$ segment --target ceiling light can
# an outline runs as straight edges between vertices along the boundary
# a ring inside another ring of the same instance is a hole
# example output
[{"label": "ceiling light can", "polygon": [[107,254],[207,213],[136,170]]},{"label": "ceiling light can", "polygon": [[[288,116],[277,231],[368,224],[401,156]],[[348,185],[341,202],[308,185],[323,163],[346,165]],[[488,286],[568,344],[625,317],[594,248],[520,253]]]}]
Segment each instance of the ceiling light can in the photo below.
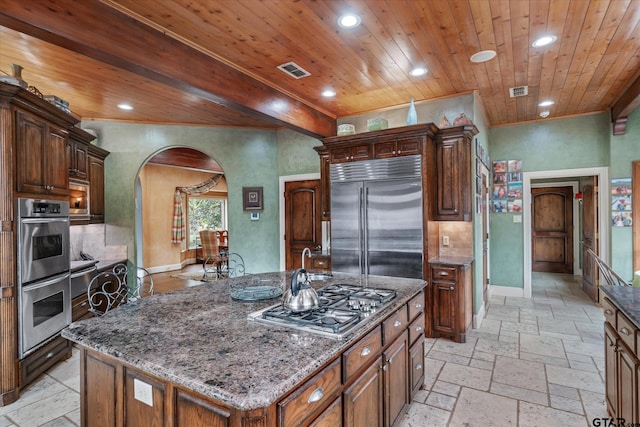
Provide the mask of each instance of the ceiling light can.
[{"label": "ceiling light can", "polygon": [[548,112],[550,111],[543,111],[540,113],[540,117],[544,118],[548,117],[550,113]]},{"label": "ceiling light can", "polygon": [[537,48],[540,47],[546,46],[550,44],[555,42],[557,39],[557,37],[553,35],[549,35],[547,36],[543,36],[535,40],[532,44],[532,46]]},{"label": "ceiling light can", "polygon": [[497,55],[496,51],[492,50],[483,50],[485,51],[481,51],[474,54],[470,57],[470,61],[476,63],[480,63],[488,61],[492,59]]},{"label": "ceiling light can", "polygon": [[357,15],[352,13],[348,13],[339,17],[338,22],[339,26],[345,28],[353,28],[357,26],[361,23],[361,18]]}]

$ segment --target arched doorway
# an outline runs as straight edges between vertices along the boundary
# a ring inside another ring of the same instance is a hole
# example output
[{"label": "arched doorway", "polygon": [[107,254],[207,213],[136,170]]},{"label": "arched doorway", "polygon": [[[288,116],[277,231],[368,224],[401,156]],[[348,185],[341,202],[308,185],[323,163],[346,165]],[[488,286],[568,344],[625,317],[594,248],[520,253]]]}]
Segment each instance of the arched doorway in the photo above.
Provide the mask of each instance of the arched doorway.
[{"label": "arched doorway", "polygon": [[[171,233],[173,222],[174,195],[176,187],[184,187],[198,184],[209,179],[214,175],[224,174],[222,167],[210,156],[198,150],[187,147],[169,147],[151,156],[140,169],[136,182],[136,213],[135,224],[136,234],[135,238],[136,256],[139,265],[143,266],[151,272],[178,270],[187,265],[196,261],[196,251],[195,236],[189,236],[194,233],[187,222],[187,240],[181,244],[171,243]],[[203,198],[217,198],[221,200],[227,200],[227,181],[223,178],[214,189],[206,194],[197,196]],[[188,216],[189,198],[186,198],[183,207]]]}]

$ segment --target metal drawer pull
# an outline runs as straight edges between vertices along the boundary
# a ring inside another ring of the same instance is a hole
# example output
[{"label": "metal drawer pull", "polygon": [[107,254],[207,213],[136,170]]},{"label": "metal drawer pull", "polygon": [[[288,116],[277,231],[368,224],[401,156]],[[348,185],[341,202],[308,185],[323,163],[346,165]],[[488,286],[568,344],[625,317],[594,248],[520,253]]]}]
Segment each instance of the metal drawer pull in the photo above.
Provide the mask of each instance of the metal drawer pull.
[{"label": "metal drawer pull", "polygon": [[318,401],[322,399],[323,395],[323,389],[321,388],[316,388],[311,394],[308,399],[308,403],[313,403]]},{"label": "metal drawer pull", "polygon": [[620,330],[620,334],[621,333],[628,336],[631,335],[631,331],[627,328],[626,327],[622,327]]},{"label": "metal drawer pull", "polygon": [[422,308],[422,304],[418,303],[416,303],[415,306],[416,309],[418,309]]},{"label": "metal drawer pull", "polygon": [[82,307],[86,306],[87,304],[86,300],[85,302],[82,303],[81,306]]},{"label": "metal drawer pull", "polygon": [[394,327],[398,327],[402,326],[402,322],[400,320],[396,320],[394,323]]},{"label": "metal drawer pull", "polygon": [[371,354],[371,349],[367,346],[363,348],[360,354],[360,355],[364,357],[365,356],[369,356],[367,355]]},{"label": "metal drawer pull", "polygon": [[448,272],[441,271],[440,273],[439,271],[439,275],[442,276],[448,276]]},{"label": "metal drawer pull", "polygon": [[421,370],[422,368],[422,364],[417,364],[415,367],[416,370]]},{"label": "metal drawer pull", "polygon": [[610,309],[605,309],[604,313],[607,315],[613,315],[613,311]]},{"label": "metal drawer pull", "polygon": [[49,359],[55,356],[55,353],[52,351],[48,353],[47,354],[45,357],[47,359]]},{"label": "metal drawer pull", "polygon": [[421,326],[417,326],[415,329],[416,332],[421,332],[423,328]]}]

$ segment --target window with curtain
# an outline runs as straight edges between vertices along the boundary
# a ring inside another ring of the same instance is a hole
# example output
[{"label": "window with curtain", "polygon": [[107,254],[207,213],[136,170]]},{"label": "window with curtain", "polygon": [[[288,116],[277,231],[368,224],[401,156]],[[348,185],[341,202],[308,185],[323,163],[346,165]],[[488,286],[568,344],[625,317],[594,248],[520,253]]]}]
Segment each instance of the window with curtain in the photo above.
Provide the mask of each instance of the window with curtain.
[{"label": "window with curtain", "polygon": [[191,195],[187,197],[188,210],[187,214],[188,218],[187,235],[188,248],[194,249],[197,245],[198,234],[200,230],[220,230],[227,229],[227,199],[218,196],[196,195]]}]

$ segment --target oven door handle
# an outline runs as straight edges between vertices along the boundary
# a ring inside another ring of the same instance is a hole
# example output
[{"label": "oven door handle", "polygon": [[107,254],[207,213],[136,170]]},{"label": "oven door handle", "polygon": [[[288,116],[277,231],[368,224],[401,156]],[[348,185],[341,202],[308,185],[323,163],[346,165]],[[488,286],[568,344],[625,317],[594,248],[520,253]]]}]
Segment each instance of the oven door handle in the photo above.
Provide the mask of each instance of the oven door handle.
[{"label": "oven door handle", "polygon": [[71,279],[72,279],[85,275],[86,273],[95,272],[97,271],[97,268],[94,264],[93,266],[80,270],[71,273]]},{"label": "oven door handle", "polygon": [[69,217],[40,217],[38,218],[20,218],[20,222],[24,224],[32,224],[53,223],[69,223],[70,220]]},{"label": "oven door handle", "polygon": [[54,276],[49,278],[44,281],[35,283],[35,284],[24,285],[22,289],[29,290],[33,290],[48,286],[52,284],[71,277],[69,272],[65,272],[65,273]]}]

